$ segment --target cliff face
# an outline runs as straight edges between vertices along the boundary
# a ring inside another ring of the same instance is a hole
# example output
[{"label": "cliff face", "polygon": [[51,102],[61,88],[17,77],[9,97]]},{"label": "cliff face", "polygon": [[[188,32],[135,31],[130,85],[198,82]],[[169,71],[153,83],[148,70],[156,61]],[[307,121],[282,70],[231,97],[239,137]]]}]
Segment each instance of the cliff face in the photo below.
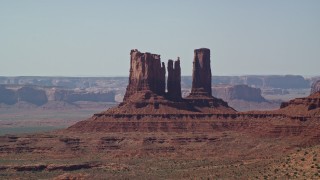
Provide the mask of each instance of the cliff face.
[{"label": "cliff face", "polygon": [[100,102],[114,102],[115,93],[113,92],[104,92],[106,93],[98,92],[97,93],[91,92],[80,92],[69,90],[54,90],[54,91],[55,92],[51,93],[51,100],[54,101],[62,101],[66,102],[71,103],[79,101],[83,101]]},{"label": "cliff face", "polygon": [[311,94],[313,94],[317,92],[320,92],[320,80],[319,80],[315,82],[314,82],[311,87]]},{"label": "cliff face", "polygon": [[124,102],[133,94],[140,91],[151,91],[159,95],[165,95],[165,67],[164,63],[161,63],[160,59],[160,55],[148,53],[142,53],[137,50],[131,50],[130,57],[131,55],[130,62],[130,68],[129,83],[127,87],[126,93],[124,97]]},{"label": "cliff face", "polygon": [[193,72],[192,77],[192,83],[191,96],[203,95],[208,96],[212,96],[211,83],[211,79],[212,75],[211,75],[210,54],[210,49],[202,48],[194,50]]},{"label": "cliff face", "polygon": [[32,87],[24,86],[16,90],[17,89],[8,89],[4,86],[0,86],[0,103],[8,104],[9,105],[13,105],[21,101],[22,101],[37,105],[39,106],[44,104],[48,102],[48,99],[44,90],[38,89]]},{"label": "cliff face", "polygon": [[42,105],[48,102],[48,100],[46,94],[44,90],[41,90],[30,87],[23,87],[17,90],[18,101],[23,101],[31,103],[37,105]]},{"label": "cliff face", "polygon": [[113,91],[107,92],[96,92],[78,91],[61,89],[51,88],[50,89],[46,88],[25,86],[13,89],[9,89],[4,86],[0,86],[0,102],[9,105],[13,105],[21,101],[27,102],[39,106],[41,106],[45,104],[50,101],[61,101],[71,103],[79,101],[103,102],[114,102],[115,94]]},{"label": "cliff face", "polygon": [[233,86],[219,86],[213,87],[213,95],[216,97],[221,98],[226,101],[238,99],[241,100],[256,102],[266,102],[266,98],[265,100],[261,95],[261,90],[257,88],[253,88],[248,86],[249,85],[235,85]]}]

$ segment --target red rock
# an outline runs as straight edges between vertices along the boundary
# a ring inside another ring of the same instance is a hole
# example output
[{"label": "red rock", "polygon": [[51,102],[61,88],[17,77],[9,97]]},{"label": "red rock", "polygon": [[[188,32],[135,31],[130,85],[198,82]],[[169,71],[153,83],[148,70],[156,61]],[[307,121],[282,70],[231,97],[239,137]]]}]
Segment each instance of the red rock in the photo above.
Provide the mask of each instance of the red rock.
[{"label": "red rock", "polygon": [[165,95],[165,67],[164,63],[161,63],[160,59],[160,55],[148,53],[142,53],[137,50],[131,50],[130,68],[129,83],[127,87],[126,93],[124,97],[124,101],[127,101],[130,96],[137,92],[142,91],[147,91],[149,90],[159,95]]},{"label": "red rock", "polygon": [[221,98],[226,101],[234,100],[236,99],[254,102],[264,102],[268,101],[261,95],[261,90],[258,88],[254,88],[247,85],[224,85],[226,86],[219,85],[221,86],[217,86],[213,87],[213,93],[215,97],[217,97]]},{"label": "red rock", "polygon": [[194,52],[193,70],[192,79],[192,83],[191,96],[194,95],[199,95],[199,94],[207,96],[212,96],[211,83],[212,73],[211,75],[210,55],[210,49],[204,48],[200,48],[202,49],[195,49]]},{"label": "red rock", "polygon": [[168,91],[167,93],[167,97],[171,100],[179,101],[182,99],[181,90],[181,73],[180,62],[179,57],[177,61],[169,60],[168,63],[168,70],[167,87]]},{"label": "red rock", "polygon": [[313,117],[315,116],[319,117],[320,115],[320,92],[316,92],[307,97],[293,99],[288,102],[283,102],[279,111],[278,112],[292,116],[302,117],[303,116],[309,117],[309,116]]},{"label": "red rock", "polygon": [[[167,131],[167,121],[172,121],[173,125],[179,120],[194,119],[201,119],[210,117],[215,114],[227,115],[229,117],[236,117],[235,110],[227,105],[227,103],[220,99],[214,98],[211,94],[211,80],[210,53],[210,49],[195,50],[196,55],[195,60],[197,65],[194,68],[194,81],[193,92],[194,94],[185,99],[181,99],[181,71],[179,58],[176,62],[169,60],[168,65],[168,92],[165,94],[165,73],[164,64],[160,62],[160,56],[148,53],[142,53],[136,50],[131,50],[131,59],[129,83],[125,96],[124,101],[117,107],[112,108],[100,113],[94,114],[92,118],[78,123],[68,128],[68,130],[75,131],[122,131],[126,132],[133,131]],[[191,129],[189,127],[179,126],[180,122],[169,131],[186,131]],[[155,124],[164,124],[159,127]]]}]

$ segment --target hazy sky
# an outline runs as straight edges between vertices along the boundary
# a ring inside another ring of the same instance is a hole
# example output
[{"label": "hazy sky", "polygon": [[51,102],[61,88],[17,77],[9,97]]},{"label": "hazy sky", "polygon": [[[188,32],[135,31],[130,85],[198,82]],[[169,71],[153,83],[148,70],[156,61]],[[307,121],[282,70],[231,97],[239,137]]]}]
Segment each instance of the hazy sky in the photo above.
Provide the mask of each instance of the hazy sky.
[{"label": "hazy sky", "polygon": [[94,0],[4,0],[0,0],[0,75],[5,76],[37,75],[44,76],[127,76],[129,72],[129,54],[131,49],[137,49],[161,55],[161,59],[165,62],[169,59],[175,59],[180,55],[183,75],[191,75],[192,69],[193,50],[202,47],[210,48],[213,75],[281,74],[320,75],[320,0],[170,0]]}]

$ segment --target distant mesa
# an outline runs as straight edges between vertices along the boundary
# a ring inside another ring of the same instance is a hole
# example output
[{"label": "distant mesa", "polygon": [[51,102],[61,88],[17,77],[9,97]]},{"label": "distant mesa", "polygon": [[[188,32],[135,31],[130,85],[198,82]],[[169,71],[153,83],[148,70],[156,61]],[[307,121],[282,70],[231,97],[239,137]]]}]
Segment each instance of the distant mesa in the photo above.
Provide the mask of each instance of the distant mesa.
[{"label": "distant mesa", "polygon": [[115,93],[113,91],[101,92],[92,92],[77,90],[63,89],[52,87],[42,87],[30,85],[0,85],[0,104],[10,105],[14,106],[20,103],[24,103],[29,104],[33,107],[34,106],[44,108],[48,108],[48,105],[51,105],[55,103],[63,102],[72,104],[72,103],[80,101],[97,102],[114,102]]},{"label": "distant mesa", "polygon": [[239,100],[241,100],[253,102],[267,102],[267,100],[261,95],[261,91],[259,88],[249,87],[251,86],[240,84],[242,85],[224,85],[214,86],[213,89],[213,94],[217,97],[221,98],[226,101],[238,99]]},{"label": "distant mesa", "polygon": [[238,85],[214,85],[212,88],[213,96],[220,98],[227,102],[233,108],[238,111],[242,111],[263,110],[272,110],[279,109],[280,105],[280,102],[274,101],[269,101],[265,99],[262,95],[261,89],[248,86],[249,85],[240,84]]}]

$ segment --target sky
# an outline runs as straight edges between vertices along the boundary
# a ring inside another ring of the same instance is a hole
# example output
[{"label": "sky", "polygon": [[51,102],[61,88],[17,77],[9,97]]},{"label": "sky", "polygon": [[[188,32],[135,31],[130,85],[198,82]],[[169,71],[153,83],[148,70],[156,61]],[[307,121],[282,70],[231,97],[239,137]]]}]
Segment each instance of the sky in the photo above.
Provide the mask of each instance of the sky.
[{"label": "sky", "polygon": [[204,47],[211,49],[211,66],[213,75],[243,75],[296,74],[308,76],[313,75],[319,75],[320,59],[320,0],[314,0],[163,0],[159,1],[145,0],[51,0],[0,0],[0,76],[128,76],[129,72],[130,50],[135,49],[145,52],[160,54],[163,62],[180,57],[182,71],[182,75],[192,75],[193,50]]}]

